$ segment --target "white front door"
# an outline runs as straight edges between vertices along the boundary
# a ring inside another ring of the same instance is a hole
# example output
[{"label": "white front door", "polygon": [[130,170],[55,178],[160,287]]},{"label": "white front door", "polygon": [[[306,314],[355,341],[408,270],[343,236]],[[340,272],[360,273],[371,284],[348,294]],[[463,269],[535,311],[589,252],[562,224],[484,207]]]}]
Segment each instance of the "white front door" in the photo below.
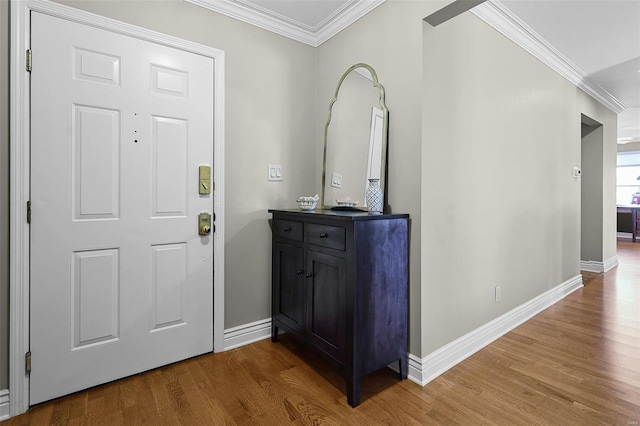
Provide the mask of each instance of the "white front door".
[{"label": "white front door", "polygon": [[33,357],[30,381],[30,405],[213,350],[213,238],[198,235],[198,213],[213,211],[212,195],[199,195],[199,165],[213,165],[213,59],[39,13],[32,12],[31,135],[31,298],[30,349]]}]

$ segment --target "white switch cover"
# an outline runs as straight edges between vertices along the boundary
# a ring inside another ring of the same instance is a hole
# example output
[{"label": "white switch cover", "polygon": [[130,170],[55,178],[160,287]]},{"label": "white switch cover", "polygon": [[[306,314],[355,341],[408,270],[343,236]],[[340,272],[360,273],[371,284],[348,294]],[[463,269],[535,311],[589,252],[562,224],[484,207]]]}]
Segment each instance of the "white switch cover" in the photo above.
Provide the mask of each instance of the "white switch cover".
[{"label": "white switch cover", "polygon": [[342,180],[342,175],[338,173],[333,172],[332,175],[331,182],[331,186],[337,188],[341,188]]},{"label": "white switch cover", "polygon": [[282,181],[283,179],[282,165],[270,165],[272,164],[268,165],[268,180],[271,181]]}]

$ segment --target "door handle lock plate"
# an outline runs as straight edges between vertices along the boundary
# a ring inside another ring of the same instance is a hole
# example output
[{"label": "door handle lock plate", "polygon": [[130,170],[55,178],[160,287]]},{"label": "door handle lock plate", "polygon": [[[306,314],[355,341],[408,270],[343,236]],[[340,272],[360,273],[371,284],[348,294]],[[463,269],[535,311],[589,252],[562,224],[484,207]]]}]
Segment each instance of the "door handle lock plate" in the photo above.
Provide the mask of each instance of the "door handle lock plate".
[{"label": "door handle lock plate", "polygon": [[211,167],[206,165],[200,165],[199,168],[199,195],[206,195],[210,194],[211,190]]},{"label": "door handle lock plate", "polygon": [[204,212],[199,214],[198,219],[198,234],[204,236],[210,234],[211,230],[211,214]]}]

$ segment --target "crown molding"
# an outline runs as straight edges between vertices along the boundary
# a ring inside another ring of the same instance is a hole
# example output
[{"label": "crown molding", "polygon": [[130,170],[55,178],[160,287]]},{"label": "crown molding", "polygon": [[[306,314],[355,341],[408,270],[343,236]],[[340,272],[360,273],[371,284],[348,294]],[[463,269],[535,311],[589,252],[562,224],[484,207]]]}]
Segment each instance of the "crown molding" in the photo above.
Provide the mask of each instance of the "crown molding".
[{"label": "crown molding", "polygon": [[185,1],[258,27],[315,47],[320,45],[386,1],[384,0],[352,0],[336,11],[314,27],[304,24],[243,0],[185,0]]},{"label": "crown molding", "polygon": [[534,30],[525,23],[498,0],[489,0],[471,9],[472,13],[551,68],[563,77],[614,112],[619,113],[626,109],[625,105],[596,83],[590,80],[585,73],[555,48]]},{"label": "crown molding", "polygon": [[317,47],[337,34],[341,31],[361,18],[385,2],[385,0],[357,0],[353,5],[330,20],[329,22],[323,23],[323,25],[316,34],[316,42],[314,47]]}]

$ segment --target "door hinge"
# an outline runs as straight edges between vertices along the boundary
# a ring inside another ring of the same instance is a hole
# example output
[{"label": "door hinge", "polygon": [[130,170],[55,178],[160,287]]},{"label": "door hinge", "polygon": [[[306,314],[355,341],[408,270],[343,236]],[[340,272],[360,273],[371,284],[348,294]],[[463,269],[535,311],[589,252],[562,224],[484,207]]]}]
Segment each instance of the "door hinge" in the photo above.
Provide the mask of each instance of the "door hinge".
[{"label": "door hinge", "polygon": [[30,224],[31,222],[31,202],[29,201],[27,201],[27,223]]},{"label": "door hinge", "polygon": [[30,351],[25,354],[25,365],[26,373],[29,374],[31,373],[32,357],[31,353]]},{"label": "door hinge", "polygon": [[32,51],[31,49],[27,49],[26,52],[26,70],[29,72],[33,71],[32,70]]}]

